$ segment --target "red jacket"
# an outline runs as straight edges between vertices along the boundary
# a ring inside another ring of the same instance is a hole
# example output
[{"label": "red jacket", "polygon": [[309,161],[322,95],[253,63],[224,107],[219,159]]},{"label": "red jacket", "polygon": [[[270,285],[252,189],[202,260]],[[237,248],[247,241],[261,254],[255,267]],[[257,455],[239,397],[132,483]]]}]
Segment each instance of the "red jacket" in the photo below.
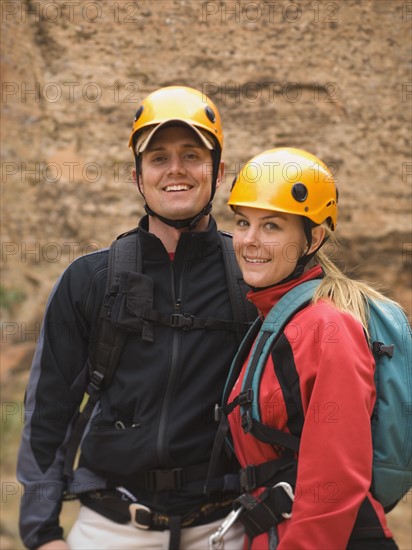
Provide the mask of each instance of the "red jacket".
[{"label": "red jacket", "polygon": [[[383,508],[370,494],[372,467],[372,445],[370,420],[375,401],[374,360],[368,346],[362,326],[352,315],[339,311],[330,301],[322,300],[298,312],[286,327],[284,332],[299,379],[304,422],[298,459],[298,470],[292,518],[279,524],[279,550],[335,550],[346,549],[350,537],[383,538],[392,536],[386,524]],[[259,399],[263,424],[288,432],[288,415],[280,384],[277,377],[272,353],[268,359],[262,378]],[[235,451],[241,466],[258,465],[279,456],[274,447],[257,440],[253,435],[244,433],[240,421],[238,406],[229,417]],[[285,293],[303,281],[320,277],[323,270],[318,266],[311,269],[299,279],[267,289],[249,293],[249,298],[264,316]],[[268,536],[264,534],[254,539],[252,549],[268,549]],[[245,370],[245,364],[229,397],[229,403],[239,394]]]}]

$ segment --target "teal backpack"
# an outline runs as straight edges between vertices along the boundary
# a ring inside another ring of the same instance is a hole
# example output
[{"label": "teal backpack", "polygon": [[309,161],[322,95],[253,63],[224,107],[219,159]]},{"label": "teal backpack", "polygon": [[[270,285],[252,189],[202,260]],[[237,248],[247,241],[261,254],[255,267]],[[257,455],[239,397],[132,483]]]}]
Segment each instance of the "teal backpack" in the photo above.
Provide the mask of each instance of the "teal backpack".
[{"label": "teal backpack", "polygon": [[[383,506],[386,512],[390,511],[411,487],[412,425],[412,348],[411,329],[404,313],[395,303],[383,301],[369,300],[370,316],[369,324],[370,344],[376,363],[375,380],[377,392],[376,402],[371,421],[373,445],[373,474],[371,491],[374,496]],[[287,324],[295,314],[309,304],[319,284],[320,280],[311,280],[297,286],[285,295],[281,299],[269,313],[262,324],[258,319],[251,328],[232,365],[223,398],[223,410],[232,410],[234,406],[240,406],[243,430],[249,432],[262,441],[283,446],[294,451],[299,449],[299,436],[285,433],[262,424],[258,397],[261,380],[267,359],[276,341]],[[255,342],[248,363],[239,397],[233,402],[227,405],[227,398],[239,374],[253,340]]]}]

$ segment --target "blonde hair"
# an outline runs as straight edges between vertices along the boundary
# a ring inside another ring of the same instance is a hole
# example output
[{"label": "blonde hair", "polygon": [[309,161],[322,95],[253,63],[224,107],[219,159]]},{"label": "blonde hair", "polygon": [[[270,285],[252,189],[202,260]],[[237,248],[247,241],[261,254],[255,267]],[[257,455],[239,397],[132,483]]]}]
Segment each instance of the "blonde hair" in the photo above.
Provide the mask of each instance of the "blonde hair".
[{"label": "blonde hair", "polygon": [[[395,302],[369,284],[359,280],[352,279],[345,274],[332,260],[323,247],[316,254],[314,259],[323,268],[325,275],[314,295],[312,301],[315,302],[321,299],[329,299],[340,310],[349,313],[360,321],[368,337],[369,337],[368,327],[369,315],[368,299],[375,299],[388,302]],[[336,239],[330,229],[326,227],[326,233],[333,243],[337,244]]]}]

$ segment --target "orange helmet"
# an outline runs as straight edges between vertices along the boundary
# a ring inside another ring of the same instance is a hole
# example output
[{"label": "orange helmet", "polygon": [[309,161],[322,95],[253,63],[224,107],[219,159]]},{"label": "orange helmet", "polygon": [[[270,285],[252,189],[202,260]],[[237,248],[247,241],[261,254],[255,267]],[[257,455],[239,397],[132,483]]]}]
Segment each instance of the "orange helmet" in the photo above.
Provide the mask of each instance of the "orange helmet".
[{"label": "orange helmet", "polygon": [[254,157],[245,164],[234,181],[228,203],[231,207],[238,206],[243,206],[283,212],[303,216],[318,224],[326,221],[332,230],[336,229],[337,219],[337,189],[331,172],[325,164],[317,157],[303,150],[292,148],[276,148],[264,152]]},{"label": "orange helmet", "polygon": [[209,200],[200,212],[190,218],[182,220],[169,219],[158,215],[155,210],[156,205],[149,205],[145,201],[145,210],[149,215],[156,216],[165,223],[176,228],[188,227],[193,229],[202,217],[210,213],[216,188],[223,145],[223,135],[220,115],[214,103],[204,93],[189,87],[171,86],[156,90],[143,99],[135,115],[133,126],[129,141],[129,145],[132,149],[135,159],[137,179],[141,171],[140,154],[144,152],[153,136],[161,127],[185,124],[195,132],[201,141],[211,152],[213,167],[211,192]]},{"label": "orange helmet", "polygon": [[184,123],[190,126],[207,146],[203,138],[213,136],[210,149],[215,149],[215,139],[222,151],[223,145],[223,135],[220,115],[214,103],[203,93],[193,88],[178,86],[170,86],[155,91],[142,100],[141,104],[136,112],[131,135],[129,141],[129,147],[135,146],[138,136],[145,130],[149,130],[139,148],[140,152],[146,147],[153,134],[159,127],[173,122]]}]

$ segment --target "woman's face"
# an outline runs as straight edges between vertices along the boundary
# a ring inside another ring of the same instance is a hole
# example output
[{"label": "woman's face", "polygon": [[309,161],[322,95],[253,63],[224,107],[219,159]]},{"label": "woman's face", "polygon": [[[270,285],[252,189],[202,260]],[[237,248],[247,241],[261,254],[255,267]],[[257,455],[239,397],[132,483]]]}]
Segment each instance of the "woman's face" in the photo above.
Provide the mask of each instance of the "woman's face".
[{"label": "woman's face", "polygon": [[259,288],[276,284],[294,272],[298,259],[306,252],[310,252],[314,247],[313,243],[309,250],[303,227],[303,220],[301,216],[248,207],[237,207],[235,215],[235,225],[233,241],[237,259],[245,281],[250,286]]}]

